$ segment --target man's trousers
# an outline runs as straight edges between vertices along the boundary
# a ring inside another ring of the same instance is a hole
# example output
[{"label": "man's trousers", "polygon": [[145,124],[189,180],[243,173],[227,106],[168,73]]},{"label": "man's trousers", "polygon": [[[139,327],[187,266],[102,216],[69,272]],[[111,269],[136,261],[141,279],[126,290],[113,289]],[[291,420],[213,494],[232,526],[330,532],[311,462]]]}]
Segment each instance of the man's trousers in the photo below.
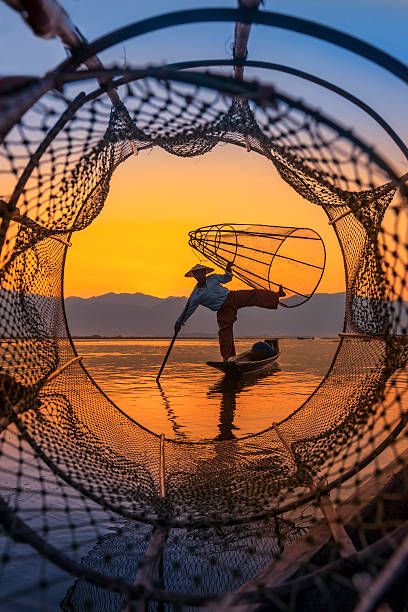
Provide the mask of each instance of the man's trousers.
[{"label": "man's trousers", "polygon": [[237,312],[240,308],[256,306],[269,309],[277,309],[279,302],[279,298],[277,292],[266,290],[250,289],[252,290],[244,290],[230,291],[225,301],[221,307],[217,312],[217,318],[219,330],[219,341],[221,354],[224,360],[236,354],[235,349],[233,331],[233,326],[237,318]]}]

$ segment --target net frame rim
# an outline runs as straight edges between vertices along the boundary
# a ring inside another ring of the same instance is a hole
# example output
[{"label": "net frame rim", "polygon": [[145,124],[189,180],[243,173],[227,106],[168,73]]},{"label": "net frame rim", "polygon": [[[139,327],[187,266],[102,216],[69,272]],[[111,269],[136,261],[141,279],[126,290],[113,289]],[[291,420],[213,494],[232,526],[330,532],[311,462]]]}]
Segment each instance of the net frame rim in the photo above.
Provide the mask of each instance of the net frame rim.
[{"label": "net frame rim", "polygon": [[[106,92],[107,88],[106,87],[102,87],[93,92],[87,96],[82,96],[82,104],[86,103],[90,99],[95,98],[102,94]],[[194,81],[194,73],[188,73],[187,79],[183,77],[182,79],[175,78],[173,79],[168,79],[177,81],[179,80],[182,82],[190,82],[191,75],[193,74],[193,83]],[[342,132],[341,126],[339,126],[334,122],[329,120],[329,126],[335,129],[338,134],[338,131]],[[294,105],[308,113],[310,112],[309,109],[305,110],[305,107],[302,102],[296,100]],[[325,120],[325,118],[321,113],[317,112],[318,113],[314,113],[316,119],[321,120]],[[354,139],[356,138],[347,130],[343,130],[343,133],[349,140],[350,136]],[[366,151],[371,159],[372,155],[376,156],[375,152],[374,152],[369,146]],[[249,520],[253,520],[252,517],[247,516],[239,521],[241,523]],[[307,502],[302,500],[296,501],[295,508],[302,504]],[[282,95],[283,100],[288,103],[289,99],[289,104],[293,101],[288,98]],[[216,80],[220,80],[226,82],[231,80],[227,79],[216,77]],[[174,443],[181,444],[189,442],[171,440]],[[394,174],[388,168],[387,164],[384,161],[384,163],[388,170],[387,174]],[[197,525],[198,521],[194,521],[186,524]],[[152,78],[158,78],[155,70]],[[196,76],[198,76],[198,80],[201,81],[202,75],[200,74]],[[143,71],[144,76],[151,76],[148,74],[146,74],[146,70]],[[205,87],[212,89],[212,86],[206,84]],[[201,444],[205,442],[193,442],[193,444]],[[272,516],[271,512],[267,512],[266,516]],[[138,427],[141,427],[141,425],[135,421]],[[258,432],[252,435],[258,435],[262,432]],[[251,91],[247,97],[251,98]],[[162,72],[160,68],[159,72],[162,77]],[[220,522],[218,521],[213,524],[220,524]],[[326,374],[322,382],[327,378]],[[225,524],[225,522],[221,520],[221,524]],[[65,254],[67,251],[67,247],[64,250]],[[132,421],[128,415],[125,416]],[[112,84],[112,87],[115,87],[116,84]],[[86,370],[86,373],[89,377],[89,374]],[[90,377],[94,383],[95,385],[95,381]],[[380,167],[383,165],[381,163]],[[120,409],[119,408],[120,412],[122,412]],[[363,149],[365,148],[363,145]],[[178,76],[180,75],[175,75]],[[155,432],[150,432],[153,433]],[[156,435],[158,434],[153,434]],[[339,128],[340,127],[340,131]]]},{"label": "net frame rim", "polygon": [[87,59],[109,48],[126,40],[179,25],[214,22],[226,22],[263,25],[280,29],[291,31],[318,39],[348,51],[373,63],[390,73],[408,85],[408,66],[390,54],[375,46],[359,38],[332,27],[321,24],[315,21],[301,18],[286,14],[270,11],[262,11],[257,8],[252,9],[241,6],[237,8],[200,8],[183,10],[165,13],[138,21],[112,31],[73,51],[70,57],[59,65],[57,70],[75,69]]}]

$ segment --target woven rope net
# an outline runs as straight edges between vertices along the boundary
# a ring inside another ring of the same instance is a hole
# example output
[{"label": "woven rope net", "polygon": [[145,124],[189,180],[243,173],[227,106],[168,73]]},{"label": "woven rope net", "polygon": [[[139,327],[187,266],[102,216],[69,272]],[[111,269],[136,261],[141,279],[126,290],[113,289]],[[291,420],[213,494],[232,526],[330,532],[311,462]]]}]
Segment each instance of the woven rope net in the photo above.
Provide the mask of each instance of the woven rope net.
[{"label": "woven rope net", "polygon": [[[394,459],[403,448],[406,417],[407,305],[405,299],[407,256],[405,191],[387,164],[359,139],[310,108],[278,92],[233,97],[211,85],[180,83],[177,78],[133,80],[128,74],[120,91],[122,103],[113,107],[101,89],[72,98],[50,93],[37,102],[8,134],[1,149],[2,171],[9,197],[4,198],[0,290],[2,429],[2,479],[1,518],[7,532],[82,579],[64,600],[65,609],[79,609],[89,600],[96,609],[118,609],[130,598],[148,598],[193,606],[240,587],[309,531],[315,547],[329,545],[330,536],[314,534],[328,492],[339,507],[340,525],[353,519],[354,566],[343,567],[337,544],[322,552],[321,567],[352,582],[368,548],[378,561],[374,575],[392,552],[405,527],[379,495],[388,488],[397,468],[381,479],[376,456],[405,465],[406,459]],[[267,158],[285,182],[312,205],[323,207],[336,232],[344,257],[346,280],[346,307],[343,334],[329,372],[312,396],[285,420],[260,433],[240,439],[198,443],[165,440],[127,417],[102,392],[77,358],[65,317],[63,298],[63,270],[69,234],[86,229],[102,211],[114,170],[131,156],[159,146],[174,156],[189,157],[207,154],[221,142],[241,146]],[[135,584],[135,577],[152,533],[167,538],[160,580]],[[276,607],[284,609],[292,591],[285,585],[273,595],[273,583],[264,582]],[[375,511],[364,506],[363,484],[376,477]],[[309,556],[295,577],[307,576],[318,563]],[[400,476],[399,503],[406,503],[407,482]],[[259,599],[259,588],[247,588],[240,597]],[[27,500],[23,493],[28,482],[34,494]],[[58,544],[62,532],[67,537],[64,547]],[[36,514],[32,508],[40,508],[40,526]],[[320,581],[306,583],[314,590]],[[355,590],[346,596],[355,602]],[[97,548],[88,552],[93,538]]]}]

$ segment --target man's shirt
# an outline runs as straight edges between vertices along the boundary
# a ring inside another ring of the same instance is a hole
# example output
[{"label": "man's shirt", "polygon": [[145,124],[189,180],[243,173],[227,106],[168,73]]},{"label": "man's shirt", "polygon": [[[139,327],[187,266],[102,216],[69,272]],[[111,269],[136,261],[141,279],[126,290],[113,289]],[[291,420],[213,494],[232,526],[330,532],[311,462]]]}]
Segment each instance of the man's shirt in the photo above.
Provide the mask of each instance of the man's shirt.
[{"label": "man's shirt", "polygon": [[223,284],[230,282],[232,279],[232,274],[228,273],[222,274],[224,275],[214,274],[206,277],[206,285],[202,287],[196,286],[190,296],[187,308],[177,319],[177,323],[184,325],[187,320],[195,311],[200,304],[214,311],[218,311],[224,303],[229,292],[227,288],[223,287]]}]

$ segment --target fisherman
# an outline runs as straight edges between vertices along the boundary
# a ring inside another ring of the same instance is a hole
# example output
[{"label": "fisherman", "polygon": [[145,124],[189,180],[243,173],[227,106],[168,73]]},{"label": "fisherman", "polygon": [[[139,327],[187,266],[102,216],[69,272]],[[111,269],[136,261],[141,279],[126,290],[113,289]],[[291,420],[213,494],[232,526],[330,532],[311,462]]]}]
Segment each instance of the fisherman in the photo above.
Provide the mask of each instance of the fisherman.
[{"label": "fisherman", "polygon": [[228,290],[224,285],[232,280],[232,262],[228,262],[224,274],[210,274],[214,269],[200,264],[196,265],[185,274],[186,277],[193,277],[197,282],[184,310],[178,318],[174,327],[176,334],[195,311],[200,304],[217,313],[218,331],[221,356],[225,361],[236,355],[233,332],[233,326],[237,318],[237,311],[241,308],[255,306],[270,309],[277,309],[280,298],[286,295],[281,285],[278,292],[261,289],[237,290]]}]

